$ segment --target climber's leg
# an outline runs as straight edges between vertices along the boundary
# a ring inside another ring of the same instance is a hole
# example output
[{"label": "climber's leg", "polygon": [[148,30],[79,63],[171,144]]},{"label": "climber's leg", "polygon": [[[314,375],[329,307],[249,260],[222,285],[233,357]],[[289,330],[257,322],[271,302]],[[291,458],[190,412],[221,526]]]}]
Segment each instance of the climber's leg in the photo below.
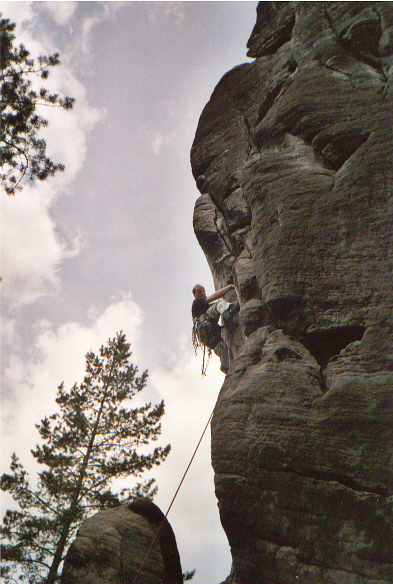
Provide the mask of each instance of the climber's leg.
[{"label": "climber's leg", "polygon": [[218,343],[214,349],[215,354],[220,357],[221,365],[220,364],[220,369],[225,375],[228,372],[230,364],[230,357],[228,348],[224,342],[225,341],[220,341],[220,343]]}]

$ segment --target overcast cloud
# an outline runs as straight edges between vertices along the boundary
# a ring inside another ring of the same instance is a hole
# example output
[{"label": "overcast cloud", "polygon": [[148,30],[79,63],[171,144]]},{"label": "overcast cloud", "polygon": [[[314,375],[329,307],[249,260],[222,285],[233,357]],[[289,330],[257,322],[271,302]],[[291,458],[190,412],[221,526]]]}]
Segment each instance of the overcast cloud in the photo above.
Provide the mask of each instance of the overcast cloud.
[{"label": "overcast cloud", "polygon": [[[166,512],[214,406],[223,378],[216,357],[209,366],[207,378],[200,379],[201,355],[196,358],[191,345],[191,289],[198,281],[213,291],[210,272],[192,231],[192,210],[198,194],[190,170],[189,153],[200,114],[219,79],[231,68],[246,61],[246,43],[255,22],[256,2],[0,2],[2,15],[17,23],[17,40],[24,43],[33,56],[59,51],[61,64],[50,76],[46,84],[51,90],[77,98],[71,113],[48,107],[41,113],[50,120],[46,137],[51,158],[66,165],[65,172],[39,185],[28,185],[14,197],[2,196],[2,472],[7,471],[11,454],[14,450],[33,477],[36,469],[30,451],[38,439],[35,423],[54,412],[57,387],[64,380],[66,388],[83,379],[84,356],[123,330],[132,346],[132,359],[141,371],[149,369],[149,382],[141,398],[156,403],[164,398],[166,404],[161,445],[171,443],[173,449],[166,463],[152,473],[158,484],[157,504]],[[184,570],[196,569],[194,584],[219,584],[230,572],[230,556],[227,541],[219,521],[210,462],[210,434],[206,435],[168,518],[175,531]],[[11,503],[5,499],[3,510]]]}]

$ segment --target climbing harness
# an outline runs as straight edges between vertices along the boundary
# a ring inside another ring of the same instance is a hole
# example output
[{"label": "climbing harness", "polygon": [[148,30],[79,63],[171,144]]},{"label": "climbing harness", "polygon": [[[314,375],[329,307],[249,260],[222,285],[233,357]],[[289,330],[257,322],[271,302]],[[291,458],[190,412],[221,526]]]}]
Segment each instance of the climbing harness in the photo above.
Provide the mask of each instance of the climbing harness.
[{"label": "climbing harness", "polygon": [[202,362],[201,372],[203,377],[205,376],[212,352],[212,349],[208,347],[203,343],[201,341],[198,323],[199,318],[194,318],[193,321],[192,337],[192,341],[196,356],[198,348],[201,348],[203,357]]},{"label": "climbing harness", "polygon": [[[205,376],[213,349],[215,353],[222,340],[226,346],[228,354],[228,360],[229,366],[231,361],[227,328],[226,326],[219,326],[218,321],[219,316],[223,319],[223,314],[222,310],[217,310],[217,305],[220,300],[210,307],[205,313],[198,317],[193,317],[192,341],[196,355],[199,347],[201,348],[203,357],[201,371],[203,377]],[[211,315],[208,311],[216,310]],[[230,302],[225,304],[230,307]],[[223,336],[222,332],[223,328],[225,332]],[[223,310],[226,310],[225,305]]]},{"label": "climbing harness", "polygon": [[159,526],[158,527],[154,537],[149,547],[141,565],[132,583],[132,584],[136,584],[137,579],[139,576],[143,568],[151,550],[168,515],[171,509],[179,491],[184,481],[190,467],[194,459],[198,449],[201,443],[205,433],[209,425],[214,413],[216,405],[215,405],[211,413],[208,421],[203,431],[198,443],[196,447],[189,463],[185,471],[178,487],[174,495],[167,511]]}]

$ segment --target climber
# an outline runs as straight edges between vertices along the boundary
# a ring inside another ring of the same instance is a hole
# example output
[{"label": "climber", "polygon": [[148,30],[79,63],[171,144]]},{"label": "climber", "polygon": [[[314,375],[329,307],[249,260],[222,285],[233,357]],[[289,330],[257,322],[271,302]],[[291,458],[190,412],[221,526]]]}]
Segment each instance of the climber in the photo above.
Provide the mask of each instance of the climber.
[{"label": "climber", "polygon": [[[193,336],[193,341],[196,348],[198,344],[208,348],[210,354],[212,349],[220,358],[221,364],[220,368],[222,372],[226,374],[228,372],[230,363],[230,351],[228,346],[222,336],[222,328],[219,323],[221,316],[225,327],[229,330],[233,325],[233,316],[238,313],[240,308],[238,303],[234,304],[226,301],[223,298],[226,293],[235,288],[232,283],[207,297],[204,287],[200,285],[196,285],[193,289],[194,300],[192,306],[192,316],[194,325]],[[204,363],[201,370],[204,375],[205,368]]]}]

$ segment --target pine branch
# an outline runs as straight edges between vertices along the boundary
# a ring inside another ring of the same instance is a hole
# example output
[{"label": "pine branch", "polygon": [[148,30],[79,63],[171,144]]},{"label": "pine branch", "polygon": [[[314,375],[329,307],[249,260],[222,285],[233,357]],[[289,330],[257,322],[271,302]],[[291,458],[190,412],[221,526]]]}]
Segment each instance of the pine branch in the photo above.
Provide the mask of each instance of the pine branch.
[{"label": "pine branch", "polygon": [[33,496],[38,501],[40,502],[42,506],[49,510],[53,513],[59,516],[60,514],[57,510],[47,503],[37,495],[37,493],[26,488],[22,488],[22,493],[26,493]]}]

